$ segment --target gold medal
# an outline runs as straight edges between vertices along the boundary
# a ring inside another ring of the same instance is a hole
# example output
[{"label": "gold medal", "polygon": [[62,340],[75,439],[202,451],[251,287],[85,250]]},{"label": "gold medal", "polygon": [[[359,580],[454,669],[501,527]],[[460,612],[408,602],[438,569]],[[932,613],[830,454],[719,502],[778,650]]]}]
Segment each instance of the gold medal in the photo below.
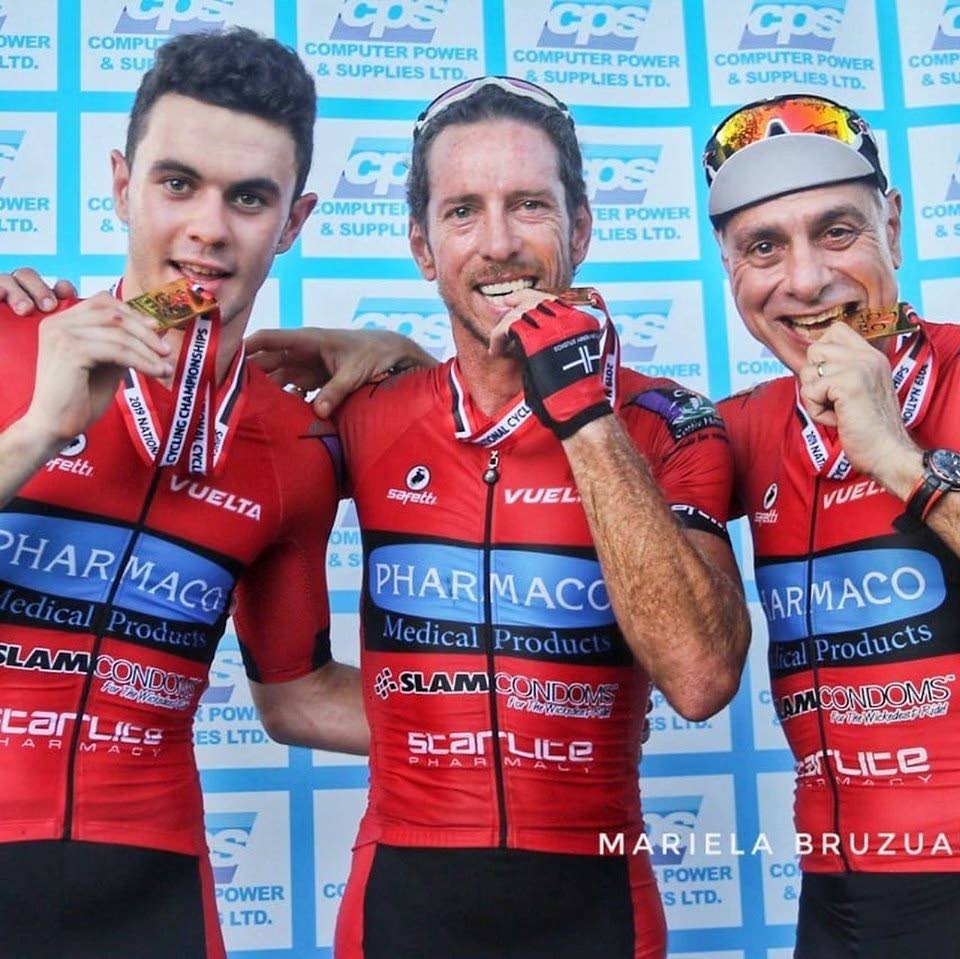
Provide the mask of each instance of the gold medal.
[{"label": "gold medal", "polygon": [[841,317],[842,321],[868,341],[892,335],[912,332],[918,329],[918,325],[909,321],[901,309],[899,303],[891,307],[880,309],[865,309],[846,314]]},{"label": "gold medal", "polygon": [[141,294],[125,302],[131,307],[155,319],[161,329],[178,328],[184,326],[195,317],[209,312],[217,307],[216,299],[200,285],[182,278],[154,290]]},{"label": "gold medal", "polygon": [[599,295],[596,289],[592,287],[573,287],[568,289],[560,291],[555,291],[553,294],[557,299],[566,304],[572,306],[598,306]]}]

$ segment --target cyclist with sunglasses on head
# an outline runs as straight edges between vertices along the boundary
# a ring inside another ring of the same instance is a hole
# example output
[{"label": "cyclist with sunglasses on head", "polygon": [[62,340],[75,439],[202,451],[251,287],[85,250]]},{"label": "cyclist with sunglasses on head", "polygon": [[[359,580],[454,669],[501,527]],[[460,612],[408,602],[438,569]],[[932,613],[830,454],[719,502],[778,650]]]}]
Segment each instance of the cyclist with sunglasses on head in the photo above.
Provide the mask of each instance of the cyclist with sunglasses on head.
[{"label": "cyclist with sunglasses on head", "polygon": [[753,532],[757,587],[770,629],[769,661],[774,704],[797,762],[796,820],[803,871],[796,956],[803,959],[887,958],[954,953],[960,933],[960,726],[952,702],[960,670],[960,415],[960,326],[928,323],[898,297],[896,271],[901,262],[901,195],[887,185],[873,133],[856,112],[820,97],[796,95],[751,104],[730,115],[715,131],[704,152],[711,218],[738,309],[749,331],[786,365],[791,373],[721,402],[736,460],[736,513],[747,515]]},{"label": "cyclist with sunglasses on head", "polygon": [[[563,295],[587,252],[592,224],[573,121],[565,106],[540,87],[512,78],[484,77],[462,83],[438,97],[417,121],[408,186],[411,250],[424,278],[436,282],[450,315],[457,357],[432,369],[405,374],[350,397],[337,421],[364,538],[362,675],[372,736],[370,795],[339,920],[337,959],[482,959],[603,956],[607,959],[658,959],[666,953],[663,914],[648,856],[633,853],[642,829],[637,772],[643,715],[653,681],[682,715],[700,720],[723,708],[738,686],[749,630],[721,508],[730,490],[729,448],[711,404],[677,385],[619,369],[615,331],[569,301],[603,302],[592,290]],[[307,358],[317,332],[258,333],[250,348]],[[624,837],[623,853],[601,856],[600,834]]]},{"label": "cyclist with sunglasses on head", "polygon": [[[725,706],[737,689],[750,628],[724,523],[733,478],[728,444],[713,405],[673,382],[620,369],[616,332],[576,305],[605,309],[599,293],[568,288],[588,249],[592,223],[573,120],[566,107],[545,90],[520,79],[488,76],[466,81],[441,94],[417,120],[408,188],[411,251],[425,279],[436,281],[452,322],[456,358],[352,394],[336,419],[364,538],[362,684],[371,731],[369,804],[359,834],[336,934],[337,959],[582,959],[664,959],[664,917],[643,835],[637,768],[651,683],[687,718],[702,720]],[[322,330],[258,332],[248,347],[278,379],[320,386],[330,349]]]}]

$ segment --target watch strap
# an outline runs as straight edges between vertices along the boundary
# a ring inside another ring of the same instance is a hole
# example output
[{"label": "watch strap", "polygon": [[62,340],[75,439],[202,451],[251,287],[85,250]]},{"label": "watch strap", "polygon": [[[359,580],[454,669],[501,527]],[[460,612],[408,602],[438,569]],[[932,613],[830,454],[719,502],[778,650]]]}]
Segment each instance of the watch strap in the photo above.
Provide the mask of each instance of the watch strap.
[{"label": "watch strap", "polygon": [[938,476],[933,470],[929,463],[930,451],[926,451],[923,456],[924,472],[909,494],[905,502],[904,517],[912,520],[911,525],[918,525],[924,523],[927,517],[944,493],[953,488],[951,484]]}]

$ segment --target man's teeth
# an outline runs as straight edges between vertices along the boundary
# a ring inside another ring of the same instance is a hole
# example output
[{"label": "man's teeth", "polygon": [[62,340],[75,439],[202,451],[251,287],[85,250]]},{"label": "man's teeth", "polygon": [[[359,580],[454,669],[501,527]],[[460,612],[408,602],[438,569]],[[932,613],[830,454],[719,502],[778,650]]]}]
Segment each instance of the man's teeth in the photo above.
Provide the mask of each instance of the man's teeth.
[{"label": "man's teeth", "polygon": [[182,269],[192,274],[200,276],[215,277],[219,277],[223,275],[223,271],[202,267],[196,265],[184,263],[180,264]]},{"label": "man's teeth", "polygon": [[826,322],[841,318],[847,314],[847,308],[843,306],[838,306],[813,316],[793,317],[791,321],[793,325],[802,327],[813,326]]},{"label": "man's teeth", "polygon": [[485,295],[504,295],[525,289],[534,287],[534,281],[530,279],[519,279],[507,282],[488,284],[483,284],[479,286],[480,291]]}]

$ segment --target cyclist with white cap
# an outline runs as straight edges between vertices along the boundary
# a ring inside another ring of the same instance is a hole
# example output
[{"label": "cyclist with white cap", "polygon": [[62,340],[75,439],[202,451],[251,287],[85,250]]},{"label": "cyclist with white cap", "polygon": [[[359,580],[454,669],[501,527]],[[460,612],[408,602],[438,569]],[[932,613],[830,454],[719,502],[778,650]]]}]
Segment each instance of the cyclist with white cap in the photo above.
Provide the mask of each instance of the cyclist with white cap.
[{"label": "cyclist with white cap", "polygon": [[748,328],[791,372],[720,403],[736,458],[736,510],[748,517],[753,533],[757,589],[768,623],[770,673],[774,704],[797,763],[796,824],[803,876],[796,956],[802,959],[890,958],[908,955],[956,955],[960,938],[960,721],[952,698],[960,688],[960,415],[960,326],[928,323],[899,298],[896,271],[901,263],[901,196],[888,186],[870,126],[856,112],[819,96],[791,95],[746,105],[721,122],[704,150],[710,213],[738,310]]}]

